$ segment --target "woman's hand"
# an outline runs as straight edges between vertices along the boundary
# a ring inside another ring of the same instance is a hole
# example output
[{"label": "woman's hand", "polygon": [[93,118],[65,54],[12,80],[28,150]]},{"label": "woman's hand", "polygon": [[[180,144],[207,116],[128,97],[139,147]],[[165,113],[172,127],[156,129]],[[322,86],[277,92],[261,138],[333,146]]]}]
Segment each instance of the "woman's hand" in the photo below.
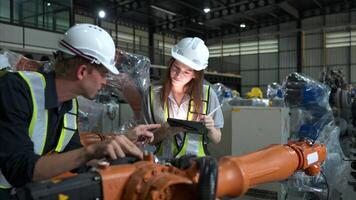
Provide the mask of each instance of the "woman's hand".
[{"label": "woman's hand", "polygon": [[200,121],[204,123],[206,128],[208,129],[208,136],[212,142],[216,144],[220,142],[221,138],[221,133],[220,129],[215,127],[215,122],[211,116],[203,115],[202,115],[197,119]]},{"label": "woman's hand", "polygon": [[214,131],[215,127],[215,123],[212,117],[210,116],[205,115],[201,115],[199,119],[200,121],[204,123],[205,126],[209,131],[210,132]]}]

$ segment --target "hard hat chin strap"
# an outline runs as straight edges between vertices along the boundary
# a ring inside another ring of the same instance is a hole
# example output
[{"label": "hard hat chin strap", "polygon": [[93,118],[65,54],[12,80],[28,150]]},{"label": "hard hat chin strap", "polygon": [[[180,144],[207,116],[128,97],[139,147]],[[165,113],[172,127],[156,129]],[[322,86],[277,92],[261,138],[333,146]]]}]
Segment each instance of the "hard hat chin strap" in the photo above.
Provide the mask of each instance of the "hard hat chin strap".
[{"label": "hard hat chin strap", "polygon": [[102,63],[95,58],[89,55],[87,55],[78,49],[74,47],[65,41],[63,40],[61,40],[60,43],[61,45],[73,53],[86,59],[92,64],[100,64]]}]

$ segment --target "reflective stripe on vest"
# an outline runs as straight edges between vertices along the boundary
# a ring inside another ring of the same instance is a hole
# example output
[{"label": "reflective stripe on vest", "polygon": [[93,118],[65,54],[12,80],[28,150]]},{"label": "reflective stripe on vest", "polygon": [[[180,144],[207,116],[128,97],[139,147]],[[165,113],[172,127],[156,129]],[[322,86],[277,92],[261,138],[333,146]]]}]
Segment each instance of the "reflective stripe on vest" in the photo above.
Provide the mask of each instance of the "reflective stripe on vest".
[{"label": "reflective stripe on vest", "polygon": [[[22,72],[17,72],[25,81],[29,87],[31,95],[33,106],[33,111],[29,128],[29,135],[31,139],[34,144],[34,152],[39,155],[42,155],[46,140],[47,135],[48,117],[48,111],[45,107],[45,92],[46,84],[44,76],[42,74],[35,72],[30,72],[20,71]],[[60,137],[55,151],[59,152],[63,151],[65,147],[69,142],[71,138],[77,129],[77,100],[73,98],[72,103],[72,109],[64,115],[63,124]],[[5,178],[0,171],[0,188],[10,188],[12,187]]]},{"label": "reflective stripe on vest", "polygon": [[[185,132],[182,146],[179,151],[179,147],[175,137],[169,137],[163,140],[160,144],[157,151],[156,150],[156,155],[164,159],[168,159],[174,157],[180,157],[184,155],[195,155],[199,157],[205,156],[204,143],[204,139],[202,134],[194,134]],[[209,92],[210,86],[204,85],[203,92],[204,90],[202,114],[207,114],[208,105],[209,101]],[[161,101],[158,99],[154,99],[155,96],[161,96],[154,93],[152,87],[151,89],[150,96],[152,113],[158,110],[154,105],[158,105],[156,101]],[[194,104],[192,100],[190,100],[187,116],[187,120],[193,120],[194,114]],[[164,104],[164,113],[163,111],[165,121],[166,121],[169,115],[168,108],[167,104]]]},{"label": "reflective stripe on vest", "polygon": [[[204,139],[203,134],[195,134],[187,132],[186,131],[184,138],[184,142],[180,151],[176,154],[176,158],[183,157],[181,156],[188,155],[194,155],[198,157],[206,156],[206,154],[204,148]],[[208,105],[209,99],[209,92],[210,87],[208,85],[204,85],[204,94],[205,94],[202,101],[203,101],[203,113],[201,114],[207,114]],[[191,100],[191,105],[189,109],[188,116],[188,120],[193,120],[193,115],[194,107],[193,109],[194,104]]]},{"label": "reflective stripe on vest", "polygon": [[34,144],[34,152],[39,155],[42,155],[43,149],[45,144],[47,132],[48,118],[48,112],[45,108],[45,91],[46,83],[44,77],[40,73],[34,72],[23,72],[17,72],[25,80],[29,87],[33,104],[33,112],[29,128],[29,135]]},{"label": "reflective stripe on vest", "polygon": [[75,99],[73,99],[72,104],[72,109],[64,115],[63,124],[59,141],[56,148],[55,149],[56,152],[62,152],[66,146],[70,141],[70,140],[76,131],[77,129],[77,100]]},{"label": "reflective stripe on vest", "polygon": [[[174,155],[179,152],[178,151],[175,139],[174,137],[168,137],[161,141],[161,142],[155,154],[161,158],[162,159],[168,159],[172,157],[172,155]],[[156,95],[157,96],[159,97],[160,95],[155,94],[153,89],[151,86],[150,91],[150,101],[152,113],[153,113],[154,110],[155,112],[157,108],[153,105],[158,102],[155,102],[160,100],[159,98],[155,99]],[[169,115],[169,111],[166,103],[163,107],[164,117],[164,121],[167,121],[167,119]],[[156,121],[155,121],[155,123],[161,123]]]}]

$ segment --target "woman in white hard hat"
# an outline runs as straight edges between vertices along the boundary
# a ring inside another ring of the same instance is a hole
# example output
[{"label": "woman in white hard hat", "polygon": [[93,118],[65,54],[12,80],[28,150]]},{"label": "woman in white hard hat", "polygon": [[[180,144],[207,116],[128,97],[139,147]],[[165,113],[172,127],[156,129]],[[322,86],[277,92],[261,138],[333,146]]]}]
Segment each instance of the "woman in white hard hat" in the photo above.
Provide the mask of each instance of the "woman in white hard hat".
[{"label": "woman in white hard hat", "polygon": [[214,143],[219,143],[221,136],[220,128],[222,128],[224,123],[221,109],[219,108],[219,101],[214,91],[207,85],[203,85],[203,70],[208,66],[209,51],[202,39],[195,37],[188,37],[179,41],[172,49],[171,53],[173,57],[169,63],[167,77],[162,86],[155,86],[151,87],[150,98],[150,111],[153,122],[158,123],[162,123],[166,122],[167,118],[171,118],[194,121],[203,121],[208,131],[207,137],[201,134],[194,134],[187,132],[182,132],[173,136],[167,136],[157,144],[156,155],[161,158],[165,159],[178,158],[184,155],[192,155],[200,157],[207,155],[206,145],[209,140]]}]

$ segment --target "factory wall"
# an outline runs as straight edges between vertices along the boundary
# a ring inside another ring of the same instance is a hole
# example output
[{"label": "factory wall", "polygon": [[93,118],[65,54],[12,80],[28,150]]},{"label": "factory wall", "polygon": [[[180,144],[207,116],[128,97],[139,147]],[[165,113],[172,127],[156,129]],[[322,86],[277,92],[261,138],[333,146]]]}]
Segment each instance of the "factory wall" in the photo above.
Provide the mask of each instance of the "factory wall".
[{"label": "factory wall", "polygon": [[[242,95],[246,93],[253,87],[261,87],[266,94],[267,85],[273,82],[282,83],[284,79],[289,73],[297,71],[297,32],[302,29],[301,50],[302,64],[301,68],[302,72],[316,79],[321,78],[321,73],[327,70],[332,69],[342,70],[347,81],[356,85],[356,57],[351,55],[356,55],[356,11],[346,13],[342,13],[323,16],[312,17],[301,20],[301,29],[297,28],[297,22],[282,23],[277,26],[271,26],[252,31],[246,31],[240,34],[221,39],[212,39],[208,41],[209,46],[214,54],[210,60],[210,68],[214,70],[219,70],[225,72],[236,72],[241,74]],[[232,45],[237,45],[240,50],[236,50],[235,55],[226,55],[232,52],[228,47]],[[243,46],[249,45],[247,48]],[[275,46],[274,41],[277,41]]]}]

